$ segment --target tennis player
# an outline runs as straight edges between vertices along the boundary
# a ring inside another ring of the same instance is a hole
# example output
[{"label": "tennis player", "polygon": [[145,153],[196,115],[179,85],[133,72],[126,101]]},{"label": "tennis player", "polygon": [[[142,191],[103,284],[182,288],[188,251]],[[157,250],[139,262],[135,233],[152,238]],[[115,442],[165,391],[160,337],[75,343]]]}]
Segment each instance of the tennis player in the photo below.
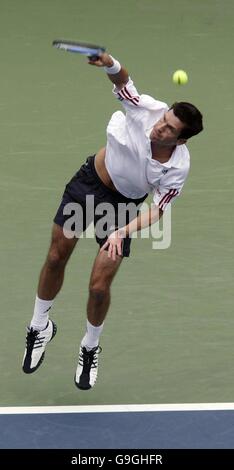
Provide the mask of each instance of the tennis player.
[{"label": "tennis player", "polygon": [[[89,60],[90,65],[103,68],[114,85],[113,93],[123,106],[126,113],[118,111],[113,114],[107,126],[107,139],[106,146],[88,158],[66,186],[61,203],[54,219],[51,243],[48,254],[40,275],[33,316],[30,325],[27,329],[26,346],[23,361],[23,371],[28,374],[37,370],[44,358],[46,344],[50,342],[56,333],[56,325],[49,317],[49,312],[63,283],[65,268],[78,240],[77,236],[72,237],[63,229],[71,216],[66,209],[68,203],[76,203],[85,210],[87,196],[93,195],[95,210],[101,202],[110,204],[114,211],[115,219],[109,235],[100,237],[96,230],[96,239],[100,247],[92,269],[89,285],[89,295],[87,305],[87,319],[86,332],[81,342],[78,363],[75,375],[75,384],[80,389],[86,390],[92,388],[96,382],[98,369],[98,356],[101,349],[99,344],[104,322],[110,303],[110,287],[124,257],[128,257],[130,253],[131,236],[134,232],[157,222],[169,204],[179,196],[189,172],[190,158],[186,143],[188,139],[202,131],[202,114],[192,103],[178,102],[169,107],[164,103],[144,94],[139,94],[126,69],[121,66],[119,62],[107,53],[103,53],[97,60]],[[130,217],[124,225],[119,224],[118,207],[130,203],[134,204],[136,209],[134,217]],[[149,192],[153,192],[153,205],[140,216],[137,211]],[[94,211],[93,220],[96,227],[100,219],[100,211]],[[91,221],[89,217],[84,217],[81,231],[86,229]]]}]

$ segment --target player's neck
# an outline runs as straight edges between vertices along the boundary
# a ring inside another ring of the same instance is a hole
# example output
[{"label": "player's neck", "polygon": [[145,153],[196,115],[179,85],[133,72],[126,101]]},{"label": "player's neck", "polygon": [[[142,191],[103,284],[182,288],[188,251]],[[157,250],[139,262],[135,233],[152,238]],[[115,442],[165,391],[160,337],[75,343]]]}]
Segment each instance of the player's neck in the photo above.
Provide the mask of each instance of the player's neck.
[{"label": "player's neck", "polygon": [[175,146],[166,147],[153,144],[152,142],[151,144],[151,149],[152,157],[153,159],[158,161],[161,163],[165,163],[170,159],[173,152],[175,148]]}]

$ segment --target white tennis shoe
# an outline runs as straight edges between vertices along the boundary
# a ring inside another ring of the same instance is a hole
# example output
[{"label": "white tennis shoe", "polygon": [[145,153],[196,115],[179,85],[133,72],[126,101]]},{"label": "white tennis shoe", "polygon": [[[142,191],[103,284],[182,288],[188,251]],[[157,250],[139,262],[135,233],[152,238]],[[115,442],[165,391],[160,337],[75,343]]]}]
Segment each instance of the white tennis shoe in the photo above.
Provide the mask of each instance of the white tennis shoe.
[{"label": "white tennis shoe", "polygon": [[33,372],[37,370],[37,369],[41,364],[44,358],[45,354],[45,348],[48,342],[52,340],[55,335],[57,331],[57,327],[53,321],[49,320],[45,329],[41,331],[36,331],[31,328],[27,327],[26,346],[23,361],[22,367],[24,372],[28,374]]},{"label": "white tennis shoe", "polygon": [[98,371],[98,356],[102,349],[100,346],[98,346],[88,351],[85,347],[80,346],[79,355],[79,359],[75,377],[75,384],[79,389],[83,390],[87,390],[91,388],[95,385],[97,379]]}]

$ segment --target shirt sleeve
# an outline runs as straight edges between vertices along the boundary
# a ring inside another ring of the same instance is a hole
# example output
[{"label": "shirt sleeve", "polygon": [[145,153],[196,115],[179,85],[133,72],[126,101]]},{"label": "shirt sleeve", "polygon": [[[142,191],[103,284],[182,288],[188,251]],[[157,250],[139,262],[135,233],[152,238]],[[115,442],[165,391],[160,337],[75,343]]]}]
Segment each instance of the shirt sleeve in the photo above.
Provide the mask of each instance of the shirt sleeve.
[{"label": "shirt sleeve", "polygon": [[141,121],[141,120],[147,111],[150,114],[155,117],[155,112],[162,112],[168,109],[168,107],[166,103],[156,100],[152,97],[148,95],[143,94],[139,94],[130,76],[128,82],[122,88],[118,88],[115,84],[112,90],[114,94],[124,107],[126,114],[130,119],[134,119],[136,121]]},{"label": "shirt sleeve", "polygon": [[139,107],[140,100],[140,96],[131,78],[129,76],[129,79],[125,86],[121,88],[118,88],[115,84],[112,91],[117,98],[119,100],[120,100],[125,108],[128,109],[129,107],[135,109],[133,108]]},{"label": "shirt sleeve", "polygon": [[164,212],[167,208],[169,203],[174,202],[176,198],[180,195],[185,182],[188,175],[189,169],[189,164],[186,168],[180,169],[169,169],[168,173],[161,178],[160,184],[153,194],[153,202]]}]

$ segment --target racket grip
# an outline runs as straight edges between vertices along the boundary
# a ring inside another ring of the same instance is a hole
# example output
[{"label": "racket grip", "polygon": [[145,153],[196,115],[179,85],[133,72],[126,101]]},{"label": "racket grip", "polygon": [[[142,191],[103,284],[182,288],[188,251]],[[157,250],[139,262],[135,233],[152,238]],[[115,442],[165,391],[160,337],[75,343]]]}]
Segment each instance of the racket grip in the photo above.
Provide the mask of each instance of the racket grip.
[{"label": "racket grip", "polygon": [[99,56],[97,55],[90,55],[88,56],[91,61],[95,61],[99,60]]}]

